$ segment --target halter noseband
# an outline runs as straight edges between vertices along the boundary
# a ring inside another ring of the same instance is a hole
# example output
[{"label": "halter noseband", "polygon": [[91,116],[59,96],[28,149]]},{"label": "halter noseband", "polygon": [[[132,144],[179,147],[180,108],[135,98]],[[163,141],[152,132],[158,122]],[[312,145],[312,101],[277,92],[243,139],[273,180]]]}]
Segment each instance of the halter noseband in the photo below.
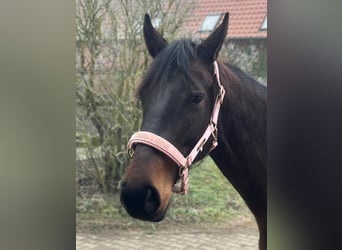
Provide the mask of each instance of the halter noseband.
[{"label": "halter noseband", "polygon": [[218,144],[217,139],[217,122],[220,109],[221,105],[223,102],[225,94],[225,90],[220,81],[218,64],[214,60],[214,72],[216,76],[217,83],[219,87],[219,92],[216,99],[211,117],[207,128],[203,134],[189,154],[185,158],[183,155],[175,146],[165,139],[151,132],[145,131],[140,131],[133,134],[128,143],[128,154],[132,159],[134,151],[133,146],[138,143],[144,144],[152,147],[158,150],[166,155],[174,161],[179,167],[179,173],[181,180],[181,184],[180,188],[173,188],[173,192],[184,194],[186,194],[188,190],[189,186],[189,181],[188,170],[192,163],[196,157],[203,149],[203,147],[211,136],[213,136],[213,141],[209,152],[215,148]]}]

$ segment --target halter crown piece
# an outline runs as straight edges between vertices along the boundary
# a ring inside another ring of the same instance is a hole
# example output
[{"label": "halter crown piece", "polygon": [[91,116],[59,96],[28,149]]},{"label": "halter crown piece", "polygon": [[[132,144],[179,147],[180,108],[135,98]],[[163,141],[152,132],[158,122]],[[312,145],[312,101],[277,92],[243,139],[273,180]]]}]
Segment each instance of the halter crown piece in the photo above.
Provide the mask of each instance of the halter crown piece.
[{"label": "halter crown piece", "polygon": [[179,167],[179,173],[181,181],[181,185],[180,188],[174,187],[173,192],[182,194],[186,194],[188,190],[189,186],[189,177],[188,172],[189,168],[196,157],[203,149],[203,147],[210,137],[213,136],[213,141],[209,152],[215,148],[218,144],[217,139],[217,122],[220,109],[221,105],[223,102],[225,94],[225,90],[220,81],[218,64],[214,60],[214,72],[216,76],[217,83],[219,87],[219,92],[217,96],[211,116],[210,121],[207,128],[203,134],[189,154],[185,158],[183,155],[175,146],[165,139],[151,132],[145,131],[140,131],[133,134],[130,139],[127,146],[128,148],[128,153],[131,158],[133,157],[134,149],[134,145],[139,143],[147,145],[152,147],[158,150],[166,155],[174,161]]}]

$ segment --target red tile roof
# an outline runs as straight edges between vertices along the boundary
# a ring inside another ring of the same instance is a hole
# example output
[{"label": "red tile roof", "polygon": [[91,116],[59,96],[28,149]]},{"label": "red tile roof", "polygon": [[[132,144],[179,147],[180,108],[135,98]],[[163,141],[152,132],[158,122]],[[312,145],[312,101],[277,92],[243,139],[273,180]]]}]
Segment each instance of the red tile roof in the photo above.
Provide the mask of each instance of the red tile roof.
[{"label": "red tile roof", "polygon": [[208,14],[222,13],[229,12],[230,14],[229,18],[228,35],[228,39],[249,38],[267,38],[267,30],[260,31],[261,26],[267,13],[267,0],[197,0],[195,3],[194,9],[189,15],[188,19],[187,30],[201,37],[205,37],[208,36],[209,32],[204,32],[200,33],[198,32],[203,22]]}]

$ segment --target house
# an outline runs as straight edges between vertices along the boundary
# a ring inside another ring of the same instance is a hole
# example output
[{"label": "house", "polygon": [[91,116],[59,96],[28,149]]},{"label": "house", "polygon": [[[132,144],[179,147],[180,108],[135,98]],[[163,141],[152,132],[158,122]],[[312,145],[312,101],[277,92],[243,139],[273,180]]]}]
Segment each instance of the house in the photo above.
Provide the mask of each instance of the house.
[{"label": "house", "polygon": [[227,39],[267,39],[267,0],[197,0],[191,12],[188,17],[186,28],[194,34],[205,38],[211,31],[215,29],[216,25],[219,24],[225,12],[230,12],[229,21],[229,25]]},{"label": "house", "polygon": [[229,12],[229,23],[226,43],[221,52],[223,56],[227,57],[229,62],[238,66],[262,82],[266,84],[267,80],[267,49],[267,0],[196,0],[192,10],[189,14],[186,21],[185,28],[187,32],[191,33],[193,37],[204,39],[213,31],[223,18],[224,13]]}]

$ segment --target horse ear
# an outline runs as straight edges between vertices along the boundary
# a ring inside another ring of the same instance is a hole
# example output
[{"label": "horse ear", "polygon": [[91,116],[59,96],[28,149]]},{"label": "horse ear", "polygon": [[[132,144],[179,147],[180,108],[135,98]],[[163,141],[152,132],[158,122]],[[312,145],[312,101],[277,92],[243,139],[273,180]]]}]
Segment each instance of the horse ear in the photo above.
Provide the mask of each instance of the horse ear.
[{"label": "horse ear", "polygon": [[145,39],[145,43],[150,54],[153,58],[163,49],[167,46],[167,42],[154,28],[151,22],[150,16],[147,14],[145,14],[143,29],[144,39]]},{"label": "horse ear", "polygon": [[204,61],[206,63],[210,64],[214,62],[217,58],[219,52],[222,46],[227,34],[228,25],[229,13],[227,13],[229,12],[225,13],[224,18],[222,22],[210,36],[206,39],[198,46],[197,51],[198,57]]}]

